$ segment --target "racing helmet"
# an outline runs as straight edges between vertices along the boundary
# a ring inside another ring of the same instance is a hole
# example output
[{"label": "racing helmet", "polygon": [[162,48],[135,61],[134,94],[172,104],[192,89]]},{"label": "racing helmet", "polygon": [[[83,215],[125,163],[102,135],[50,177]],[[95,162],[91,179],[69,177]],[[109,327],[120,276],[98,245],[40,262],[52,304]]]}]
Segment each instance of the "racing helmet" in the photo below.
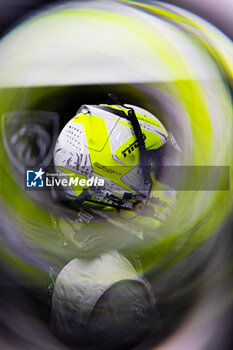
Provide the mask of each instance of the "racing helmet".
[{"label": "racing helmet", "polygon": [[168,139],[168,134],[164,126],[154,115],[142,108],[127,104],[117,104],[111,105],[101,104],[99,105],[82,105],[75,116],[65,126],[58,136],[54,151],[54,165],[57,172],[69,180],[74,176],[85,181],[81,187],[79,182],[69,181],[69,185],[60,189],[59,193],[67,199],[82,203],[86,201],[126,208],[130,208],[150,195],[153,182],[150,173],[153,160],[150,151],[158,149],[165,144]]}]

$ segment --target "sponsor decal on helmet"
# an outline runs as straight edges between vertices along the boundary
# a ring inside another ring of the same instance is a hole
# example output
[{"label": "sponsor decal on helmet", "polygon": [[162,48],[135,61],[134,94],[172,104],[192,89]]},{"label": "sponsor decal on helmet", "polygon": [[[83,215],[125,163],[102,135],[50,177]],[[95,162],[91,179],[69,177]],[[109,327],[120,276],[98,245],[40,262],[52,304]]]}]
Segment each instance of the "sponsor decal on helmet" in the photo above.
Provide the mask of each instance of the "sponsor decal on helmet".
[{"label": "sponsor decal on helmet", "polygon": [[99,163],[100,162],[95,162],[93,165],[102,170],[110,174],[114,174],[121,175],[121,173],[117,171],[112,168],[111,168]]},{"label": "sponsor decal on helmet", "polygon": [[[123,154],[124,158],[128,156],[127,155],[131,154],[137,147],[138,149],[138,140],[136,140],[121,152]],[[144,133],[143,135],[143,140],[147,139],[146,138],[146,136]]]}]

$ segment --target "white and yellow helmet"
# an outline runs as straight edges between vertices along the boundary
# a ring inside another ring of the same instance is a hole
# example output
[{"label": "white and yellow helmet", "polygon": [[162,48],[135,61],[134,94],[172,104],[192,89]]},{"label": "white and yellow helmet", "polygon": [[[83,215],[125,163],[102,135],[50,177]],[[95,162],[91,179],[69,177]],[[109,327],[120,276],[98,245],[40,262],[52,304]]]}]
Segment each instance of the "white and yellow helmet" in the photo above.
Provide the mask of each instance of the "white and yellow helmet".
[{"label": "white and yellow helmet", "polygon": [[64,195],[69,198],[82,201],[86,200],[93,201],[107,205],[114,205],[127,208],[131,208],[137,203],[143,200],[150,193],[152,181],[149,175],[151,160],[148,154],[148,150],[156,150],[166,143],[168,138],[168,134],[165,128],[162,124],[155,116],[144,109],[136,106],[128,105],[82,105],[75,116],[65,126],[61,132],[57,140],[54,152],[54,165],[57,171],[65,176],[69,179],[75,175],[80,179],[85,179],[87,185],[88,179],[98,178],[102,180],[103,186],[99,186],[96,182],[90,186],[86,185],[82,187],[76,185],[75,183],[62,189]]}]

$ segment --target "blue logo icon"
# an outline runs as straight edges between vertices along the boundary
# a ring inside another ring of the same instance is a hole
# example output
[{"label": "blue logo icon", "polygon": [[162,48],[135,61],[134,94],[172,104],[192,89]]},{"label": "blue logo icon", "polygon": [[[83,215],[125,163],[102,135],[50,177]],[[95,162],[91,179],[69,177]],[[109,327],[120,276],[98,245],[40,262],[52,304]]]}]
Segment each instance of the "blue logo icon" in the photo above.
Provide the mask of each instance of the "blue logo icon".
[{"label": "blue logo icon", "polygon": [[41,167],[40,170],[27,170],[26,182],[26,186],[32,188],[39,188],[44,186],[44,176],[45,172],[44,172]]}]

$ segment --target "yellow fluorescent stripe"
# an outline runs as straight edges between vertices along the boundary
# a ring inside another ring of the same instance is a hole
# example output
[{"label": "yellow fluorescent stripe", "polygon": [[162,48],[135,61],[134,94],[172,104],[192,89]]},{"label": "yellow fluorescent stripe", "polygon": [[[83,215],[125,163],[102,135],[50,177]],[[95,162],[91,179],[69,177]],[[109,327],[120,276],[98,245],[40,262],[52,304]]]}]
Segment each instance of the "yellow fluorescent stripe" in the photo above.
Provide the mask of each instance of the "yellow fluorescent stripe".
[{"label": "yellow fluorescent stripe", "polygon": [[[168,137],[167,131],[154,119],[151,118],[137,112],[136,115],[137,119],[139,119],[139,120],[147,123],[150,124],[155,127],[160,129],[164,133],[166,138]],[[116,109],[121,110],[127,113],[128,109],[121,107],[113,105],[104,105]],[[114,120],[116,120],[115,118]],[[118,119],[117,120],[118,122]]]},{"label": "yellow fluorescent stripe", "polygon": [[[102,118],[94,115],[88,116],[81,114],[79,116],[74,118],[72,121],[84,125],[85,132],[92,168],[95,173],[101,176],[110,180],[128,191],[133,192],[131,188],[127,186],[123,181],[122,183],[121,177],[123,176],[131,170],[133,166],[132,165],[128,167],[124,166],[115,160],[113,159],[112,152],[109,139],[109,134],[106,125],[105,120]],[[106,171],[109,169],[113,171],[110,172]],[[117,168],[117,172],[113,170]]]},{"label": "yellow fluorescent stripe", "polygon": [[[162,143],[161,139],[159,135],[153,132],[146,130],[142,128],[143,132],[146,136],[146,142],[145,140],[146,146],[146,148],[149,149],[159,148],[162,144]],[[129,128],[132,129],[133,129],[131,123],[124,122],[120,120],[116,119],[113,120],[117,120],[120,124],[124,125]],[[133,134],[133,142],[134,140],[135,142],[136,138]],[[124,145],[122,145],[123,147],[124,149]],[[126,141],[129,142],[129,140]]]}]

